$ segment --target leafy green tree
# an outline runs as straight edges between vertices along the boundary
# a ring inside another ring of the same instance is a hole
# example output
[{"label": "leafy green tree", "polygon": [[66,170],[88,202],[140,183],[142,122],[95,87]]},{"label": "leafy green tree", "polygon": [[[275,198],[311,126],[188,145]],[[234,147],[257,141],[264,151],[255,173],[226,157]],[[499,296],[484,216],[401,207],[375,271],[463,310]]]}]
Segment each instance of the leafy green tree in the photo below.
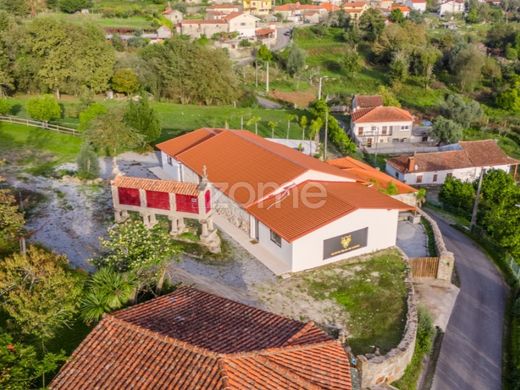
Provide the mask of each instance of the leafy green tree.
[{"label": "leafy green tree", "polygon": [[378,89],[378,94],[382,97],[384,106],[388,106],[401,107],[401,105],[399,101],[395,95],[391,90],[384,86],[380,86]]},{"label": "leafy green tree", "polygon": [[13,54],[14,50],[11,49],[13,42],[10,32],[15,24],[15,23],[11,15],[4,11],[0,10],[0,97],[4,96],[7,93],[14,90],[14,77],[13,73],[14,61]]},{"label": "leafy green tree", "polygon": [[410,64],[408,55],[404,51],[400,51],[395,53],[394,57],[390,65],[390,75],[393,81],[404,82],[408,78],[409,72],[409,68]]},{"label": "leafy green tree", "polygon": [[472,182],[464,182],[459,179],[449,176],[445,180],[439,193],[439,199],[447,208],[451,208],[460,213],[468,215],[471,213],[475,197],[475,189]]},{"label": "leafy green tree", "polygon": [[77,311],[79,298],[82,293],[82,286],[83,282],[79,275],[72,272],[66,258],[33,246],[30,246],[26,254],[16,253],[0,262],[0,275],[1,307],[14,321],[22,334],[32,335],[43,341],[55,337],[60,329],[71,324]]},{"label": "leafy green tree", "polygon": [[496,102],[499,107],[503,109],[512,111],[516,112],[520,112],[520,81],[517,81],[511,86],[499,94],[496,99]]},{"label": "leafy green tree", "polygon": [[180,250],[179,246],[173,242],[169,233],[158,225],[148,229],[141,221],[129,221],[116,225],[108,231],[108,239],[101,239],[101,243],[110,253],[106,256],[93,260],[97,268],[109,267],[119,272],[132,272],[141,285],[148,285],[155,283],[157,290],[161,291],[165,276],[167,264],[176,258]]},{"label": "leafy green tree", "polygon": [[8,12],[11,14],[18,16],[25,16],[29,14],[30,10],[28,1],[22,0],[0,0],[0,9]]},{"label": "leafy green tree", "polygon": [[469,92],[473,91],[480,81],[482,76],[482,71],[485,61],[484,55],[474,46],[467,46],[455,52],[452,58],[451,67],[454,73],[454,78],[459,87],[462,91]]},{"label": "leafy green tree", "polygon": [[87,289],[85,296],[81,299],[81,313],[82,317],[86,323],[98,322],[104,314],[121,308],[136,297],[137,282],[133,274],[129,273],[120,273],[108,267],[104,267],[94,273],[86,285]]},{"label": "leafy green tree", "polygon": [[37,387],[36,379],[48,373],[54,372],[58,368],[60,363],[67,359],[63,354],[45,353],[40,357],[34,347],[29,345],[25,345],[19,342],[15,342],[12,336],[6,333],[0,333],[0,388],[8,390],[20,390],[33,389]]},{"label": "leafy green tree", "polygon": [[254,125],[255,133],[256,134],[258,134],[258,123],[260,122],[261,118],[257,116],[252,116],[247,122],[246,124],[249,126],[250,126]]},{"label": "leafy green tree", "polygon": [[78,175],[81,179],[93,179],[99,176],[99,164],[98,157],[96,153],[92,147],[89,142],[84,142],[77,157]]},{"label": "leafy green tree", "polygon": [[85,137],[95,148],[108,154],[114,156],[123,151],[141,148],[145,145],[145,140],[144,135],[127,125],[124,120],[124,111],[115,107],[106,113],[98,116],[91,121],[85,132]]},{"label": "leafy green tree", "polygon": [[59,8],[62,12],[69,13],[74,13],[79,11],[83,9],[87,9],[92,7],[92,0],[59,0],[58,3]]},{"label": "leafy green tree", "polygon": [[463,133],[463,129],[460,124],[450,119],[448,119],[442,116],[437,116],[434,122],[431,134],[432,137],[438,140],[439,144],[444,143],[454,143],[459,141],[462,137]]},{"label": "leafy green tree", "polygon": [[120,93],[131,94],[139,90],[140,84],[138,77],[134,70],[127,68],[123,68],[115,71],[111,81],[112,87],[115,91]]},{"label": "leafy green tree", "polygon": [[380,11],[374,8],[370,8],[362,14],[359,20],[359,27],[366,39],[373,42],[377,39],[385,27],[385,21],[384,17]]},{"label": "leafy green tree", "polygon": [[271,138],[274,138],[275,136],[275,131],[278,124],[276,121],[268,121],[267,125],[271,130]]},{"label": "leafy green tree", "polygon": [[258,50],[256,55],[257,57],[258,58],[265,62],[271,62],[273,58],[273,54],[272,53],[265,44],[262,44]]},{"label": "leafy green tree", "polygon": [[293,45],[290,49],[287,61],[287,70],[290,75],[293,76],[301,71],[305,66],[305,52],[297,47],[298,46]]},{"label": "leafy green tree", "polygon": [[0,251],[8,250],[14,247],[18,238],[22,233],[25,222],[23,214],[19,210],[17,202],[11,191],[4,189],[0,189]]},{"label": "leafy green tree", "polygon": [[36,86],[53,90],[58,98],[62,92],[73,94],[78,94],[84,86],[96,92],[102,92],[108,89],[109,81],[112,75],[115,59],[114,48],[106,43],[104,33],[96,26],[92,24],[73,24],[51,17],[37,17],[24,27],[20,34],[19,43],[19,50],[20,54],[17,59],[17,66],[26,78],[30,78],[36,81]]},{"label": "leafy green tree", "polygon": [[405,21],[405,17],[401,10],[399,9],[393,9],[390,13],[389,17],[390,21],[394,22],[395,23],[402,23]]},{"label": "leafy green tree", "polygon": [[433,78],[433,72],[435,64],[441,59],[442,53],[435,47],[430,45],[425,47],[416,49],[415,56],[417,60],[418,66],[418,72],[421,76],[424,82],[424,87],[427,88],[429,87]]},{"label": "leafy green tree", "polygon": [[178,37],[175,37],[161,45],[149,45],[140,52],[140,57],[144,60],[143,71],[143,79],[148,89],[158,96],[165,97],[184,104],[194,103],[199,104],[228,104],[236,101],[241,93],[236,76],[233,71],[231,63],[226,53],[221,50],[217,50],[207,46],[194,45],[190,42]]},{"label": "leafy green tree", "polygon": [[342,65],[347,77],[352,77],[354,73],[359,72],[362,66],[361,57],[355,48],[348,47],[346,50],[342,60]]},{"label": "leafy green tree", "polygon": [[156,140],[161,135],[161,129],[159,120],[154,109],[150,106],[148,98],[144,95],[141,95],[138,101],[130,101],[124,115],[124,121],[126,125],[133,129],[142,136],[145,142],[150,143]]},{"label": "leafy green tree", "polygon": [[473,100],[466,100],[460,95],[451,94],[446,97],[445,101],[441,106],[441,112],[443,116],[456,122],[462,126],[469,127],[473,124],[481,122],[484,116],[483,111],[479,103]]},{"label": "leafy green tree", "polygon": [[57,119],[61,117],[61,108],[58,102],[54,96],[50,95],[44,95],[29,99],[26,106],[27,112],[31,118],[41,121],[45,122],[49,122],[50,120]]},{"label": "leafy green tree", "polygon": [[307,116],[303,115],[302,115],[299,120],[299,124],[302,129],[302,140],[305,140],[305,131],[307,128],[308,123],[308,119]]},{"label": "leafy green tree", "polygon": [[79,121],[78,130],[83,131],[87,130],[93,120],[102,115],[107,114],[108,110],[104,104],[98,103],[94,103],[89,105],[86,109],[79,114]]}]

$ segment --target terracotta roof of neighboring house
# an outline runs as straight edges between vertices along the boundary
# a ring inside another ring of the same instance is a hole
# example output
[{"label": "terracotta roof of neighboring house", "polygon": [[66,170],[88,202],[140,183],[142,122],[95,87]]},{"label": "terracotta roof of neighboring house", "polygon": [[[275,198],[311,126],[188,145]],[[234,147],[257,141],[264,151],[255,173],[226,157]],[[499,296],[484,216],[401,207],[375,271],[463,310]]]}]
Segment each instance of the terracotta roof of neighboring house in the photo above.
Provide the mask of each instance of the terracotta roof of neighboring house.
[{"label": "terracotta roof of neighboring house", "polygon": [[258,29],[255,31],[255,35],[258,36],[267,36],[275,32],[275,30],[274,29],[266,28],[261,28],[263,29]]},{"label": "terracotta roof of neighboring house", "polygon": [[221,131],[218,129],[207,128],[203,128],[194,131],[190,131],[182,135],[169,140],[163,142],[156,145],[158,149],[162,150],[169,155],[173,157],[182,152],[212,137]]},{"label": "terracotta roof of neighboring house", "polygon": [[367,123],[374,122],[379,123],[388,122],[413,121],[412,115],[407,111],[403,109],[397,107],[387,106],[380,106],[371,108],[361,109],[353,113],[351,117],[353,122],[360,123]]},{"label": "terracotta roof of neighboring house", "polygon": [[394,10],[398,9],[402,11],[403,13],[410,12],[410,8],[406,6],[397,4],[392,4],[392,5],[391,9]]},{"label": "terracotta roof of neighboring house", "polygon": [[362,1],[358,1],[356,2],[347,2],[343,4],[343,8],[346,9],[355,9],[362,8],[368,5],[367,4],[367,3]]},{"label": "terracotta roof of neighboring house", "polygon": [[419,153],[412,157],[402,155],[388,160],[389,164],[399,171],[405,173],[409,172],[408,167],[410,158],[414,158],[414,172],[429,172],[459,169],[463,168],[519,164],[520,162],[506,155],[500,148],[495,140],[482,140],[480,141],[464,141],[458,142],[462,149],[427,153]]},{"label": "terracotta roof of neighboring house", "polygon": [[324,9],[328,11],[329,12],[335,12],[340,10],[341,9],[340,7],[329,2],[325,2],[327,3],[321,3],[320,2],[319,7]]},{"label": "terracotta roof of neighboring house", "polygon": [[358,108],[371,108],[381,106],[384,104],[382,96],[378,95],[356,95],[355,97],[356,103]]},{"label": "terracotta roof of neighboring house", "polygon": [[206,10],[225,9],[240,9],[241,7],[241,6],[233,4],[215,4],[210,6],[209,5],[206,9]]},{"label": "terracotta roof of neighboring house", "polygon": [[227,24],[227,22],[222,19],[213,19],[215,20],[207,19],[185,19],[179,24],[183,25],[190,24]]},{"label": "terracotta roof of neighboring house", "polygon": [[388,187],[389,183],[393,183],[396,187],[399,194],[413,193],[418,191],[414,188],[371,166],[351,157],[344,157],[327,161],[328,164],[338,167],[350,175],[358,181],[368,185],[374,185],[377,189],[382,190]]},{"label": "terracotta roof of neighboring house", "polygon": [[103,388],[118,389],[139,388],[144,389],[181,388],[214,389],[242,389],[246,388],[267,389],[351,389],[350,367],[347,353],[337,341],[332,339],[311,322],[305,324],[223,298],[186,287],[181,287],[172,293],[106,316],[79,346],[51,383],[50,389],[94,389]]},{"label": "terracotta roof of neighboring house", "polygon": [[426,0],[411,0],[412,3],[417,4],[415,3],[420,4],[426,4]]},{"label": "terracotta roof of neighboring house", "polygon": [[199,194],[198,185],[193,183],[181,182],[170,180],[151,179],[118,175],[111,182],[111,184],[117,187],[140,189],[151,191],[174,193],[184,195],[189,195],[196,196]]},{"label": "terracotta roof of neighboring house", "polygon": [[374,188],[370,188],[355,182],[330,182],[308,181],[290,188],[286,191],[248,207],[247,211],[287,241],[291,242],[340,218],[359,209],[413,210],[414,208],[379,192]]},{"label": "terracotta roof of neighboring house", "polygon": [[280,11],[287,11],[306,10],[318,10],[321,8],[325,8],[320,5],[305,4],[301,4],[298,2],[294,3],[287,3],[279,6],[275,6],[274,9],[275,12]]}]

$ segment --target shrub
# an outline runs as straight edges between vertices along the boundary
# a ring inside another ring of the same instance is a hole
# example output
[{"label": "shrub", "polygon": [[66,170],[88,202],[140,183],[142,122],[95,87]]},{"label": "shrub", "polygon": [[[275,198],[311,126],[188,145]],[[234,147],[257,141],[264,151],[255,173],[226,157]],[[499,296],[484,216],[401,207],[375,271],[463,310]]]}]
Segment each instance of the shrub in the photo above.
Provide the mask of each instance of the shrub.
[{"label": "shrub", "polygon": [[52,95],[45,95],[33,98],[28,100],[26,108],[28,113],[30,117],[36,120],[47,122],[53,119],[57,119],[61,117],[61,108],[56,98]]},{"label": "shrub", "polygon": [[7,115],[11,113],[14,105],[10,100],[4,98],[0,98],[0,115]]}]

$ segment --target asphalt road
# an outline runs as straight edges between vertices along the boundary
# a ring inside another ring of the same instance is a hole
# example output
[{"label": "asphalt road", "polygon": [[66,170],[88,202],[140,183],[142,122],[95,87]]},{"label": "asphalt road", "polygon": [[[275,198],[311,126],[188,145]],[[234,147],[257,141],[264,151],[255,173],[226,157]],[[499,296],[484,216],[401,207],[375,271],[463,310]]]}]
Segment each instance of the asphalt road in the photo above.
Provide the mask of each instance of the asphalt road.
[{"label": "asphalt road", "polygon": [[293,28],[291,27],[278,27],[277,30],[277,40],[273,48],[271,49],[274,51],[282,50],[284,48],[288,46],[291,40],[291,36],[289,35],[285,35],[285,33],[289,31]]},{"label": "asphalt road", "polygon": [[472,240],[445,222],[435,217],[444,236],[447,248],[455,254],[456,266],[460,281],[460,291],[443,340],[434,378],[432,388],[436,390],[490,390],[501,389],[503,321],[508,288],[495,266]]}]

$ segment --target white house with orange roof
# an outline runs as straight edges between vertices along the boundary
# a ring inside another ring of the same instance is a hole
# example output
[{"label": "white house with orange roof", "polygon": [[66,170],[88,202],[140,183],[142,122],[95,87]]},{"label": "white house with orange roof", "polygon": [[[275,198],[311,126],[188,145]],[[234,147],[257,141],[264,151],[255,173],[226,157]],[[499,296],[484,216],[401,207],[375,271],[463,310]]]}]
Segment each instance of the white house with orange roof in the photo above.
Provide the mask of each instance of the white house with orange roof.
[{"label": "white house with orange roof", "polygon": [[350,16],[350,18],[354,20],[358,20],[365,11],[369,9],[369,5],[368,2],[362,1],[348,1],[343,4],[343,11]]},{"label": "white house with orange roof", "polygon": [[190,36],[194,38],[198,38],[204,35],[209,38],[218,33],[231,33],[236,32],[241,37],[248,38],[255,37],[256,25],[259,20],[260,19],[251,14],[239,12],[232,12],[217,18],[205,19],[186,19],[181,23],[179,24],[178,31],[179,33]]},{"label": "white house with orange roof", "polygon": [[404,17],[408,17],[410,13],[410,9],[408,6],[394,3],[395,4],[392,4],[390,11],[399,10],[400,10]]},{"label": "white house with orange roof", "polygon": [[443,2],[439,5],[438,15],[443,16],[447,14],[459,14],[464,12],[465,10],[465,5],[464,0],[451,0]]},{"label": "white house with orange roof", "polygon": [[261,251],[272,259],[263,263],[277,274],[300,271],[394,246],[396,242],[398,217],[400,211],[410,210],[414,208],[385,194],[357,174],[333,165],[322,162],[292,149],[257,136],[247,131],[203,128],[156,145],[161,152],[162,165],[165,175],[176,181],[199,184],[204,177],[211,187],[211,209],[215,211],[214,223],[243,244],[250,252]]},{"label": "white house with orange roof", "polygon": [[426,0],[407,0],[406,3],[407,6],[411,9],[417,11],[421,13],[426,12],[427,4]]}]

